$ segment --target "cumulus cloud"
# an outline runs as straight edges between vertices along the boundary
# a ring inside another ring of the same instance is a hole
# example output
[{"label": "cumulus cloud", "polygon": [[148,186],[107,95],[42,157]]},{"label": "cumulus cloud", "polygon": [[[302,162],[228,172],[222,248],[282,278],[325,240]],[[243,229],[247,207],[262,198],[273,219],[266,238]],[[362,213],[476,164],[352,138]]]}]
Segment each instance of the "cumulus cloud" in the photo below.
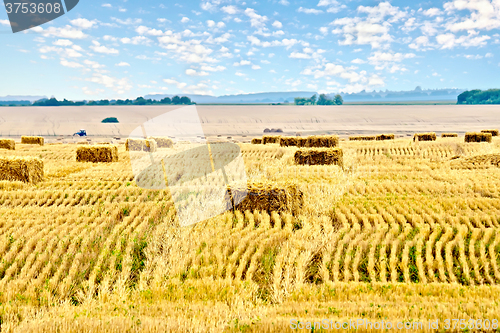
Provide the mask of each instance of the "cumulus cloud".
[{"label": "cumulus cloud", "polygon": [[109,54],[107,55],[115,54],[119,54],[119,52],[118,50],[113,48],[109,48],[100,44],[99,42],[95,41],[92,42],[93,45],[89,47],[95,52],[98,53]]},{"label": "cumulus cloud", "polygon": [[280,21],[275,20],[272,24],[272,26],[276,28],[281,29],[283,25],[282,24]]},{"label": "cumulus cloud", "polygon": [[307,14],[313,14],[317,15],[318,14],[323,13],[323,11],[318,9],[310,8],[299,7],[297,10],[299,12]]},{"label": "cumulus cloud", "polygon": [[246,16],[248,16],[250,19],[251,26],[259,29],[260,28],[264,28],[265,26],[265,22],[268,21],[268,20],[267,16],[263,16],[256,13],[255,9],[249,8],[247,8],[244,12]]},{"label": "cumulus cloud", "polygon": [[452,32],[457,32],[465,29],[466,31],[475,29],[486,30],[490,30],[500,28],[500,2],[496,1],[478,0],[467,1],[463,0],[454,0],[444,4],[444,8],[446,12],[451,14],[456,11],[460,11],[467,10],[471,12],[470,16],[466,16],[460,17],[447,23],[446,28]]},{"label": "cumulus cloud", "polygon": [[440,15],[442,14],[441,10],[437,8],[433,7],[423,11],[421,12],[426,16],[431,16],[429,17]]},{"label": "cumulus cloud", "polygon": [[194,69],[186,69],[185,74],[189,76],[208,76],[209,74],[208,72],[204,71],[197,71]]},{"label": "cumulus cloud", "polygon": [[70,21],[71,24],[82,29],[87,29],[92,28],[95,24],[96,26],[97,22],[96,20],[92,20],[92,21],[82,18],[78,18]]},{"label": "cumulus cloud", "polygon": [[441,49],[452,49],[458,46],[465,47],[480,47],[485,46],[487,42],[491,37],[486,35],[480,36],[476,33],[471,32],[467,35],[464,35],[457,37],[452,33],[447,33],[436,36],[436,40],[439,45]]},{"label": "cumulus cloud", "polygon": [[235,6],[231,5],[229,6],[225,6],[220,9],[227,14],[232,15],[239,13],[239,9]]},{"label": "cumulus cloud", "polygon": [[182,23],[186,23],[190,21],[191,20],[187,17],[183,17],[181,20]]},{"label": "cumulus cloud", "polygon": [[114,66],[125,67],[130,67],[130,64],[126,62],[121,62],[119,63],[118,63]]},{"label": "cumulus cloud", "polygon": [[76,62],[71,62],[64,59],[61,59],[60,64],[65,67],[74,68],[79,68],[84,66]]}]

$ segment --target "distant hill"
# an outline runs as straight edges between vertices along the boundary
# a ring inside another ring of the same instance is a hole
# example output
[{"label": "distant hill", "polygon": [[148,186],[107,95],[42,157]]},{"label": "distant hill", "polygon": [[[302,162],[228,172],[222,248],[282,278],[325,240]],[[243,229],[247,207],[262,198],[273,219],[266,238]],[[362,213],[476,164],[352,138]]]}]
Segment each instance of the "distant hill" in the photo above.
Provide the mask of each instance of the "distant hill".
[{"label": "distant hill", "polygon": [[[225,103],[229,104],[248,103],[282,103],[286,101],[293,103],[294,97],[310,97],[318,92],[296,91],[292,92],[272,92],[248,94],[229,95],[219,96],[219,97],[208,95],[182,94],[188,97],[195,102],[199,104],[218,103],[224,104]],[[172,97],[175,95],[165,94],[153,94],[144,96],[147,99],[160,100],[166,97]]]},{"label": "distant hill", "polygon": [[28,101],[33,102],[41,99],[48,98],[45,96],[16,96],[9,95],[2,97],[1,95],[0,97],[0,101]]},{"label": "distant hill", "polygon": [[[419,86],[415,90],[407,91],[376,91],[368,92],[364,91],[357,93],[341,93],[344,102],[387,102],[410,101],[456,101],[458,95],[466,90],[463,89],[440,89],[430,90],[432,89],[422,90]],[[290,92],[275,92],[218,96],[187,94],[190,99],[199,104],[220,103],[220,104],[259,103],[282,103],[286,101],[293,103],[295,97],[308,98],[315,94],[320,95],[316,92],[312,91],[294,91]],[[147,99],[160,100],[166,97],[172,97],[175,95],[165,94],[151,94],[143,97]],[[328,98],[332,98],[336,93],[327,94]]]}]

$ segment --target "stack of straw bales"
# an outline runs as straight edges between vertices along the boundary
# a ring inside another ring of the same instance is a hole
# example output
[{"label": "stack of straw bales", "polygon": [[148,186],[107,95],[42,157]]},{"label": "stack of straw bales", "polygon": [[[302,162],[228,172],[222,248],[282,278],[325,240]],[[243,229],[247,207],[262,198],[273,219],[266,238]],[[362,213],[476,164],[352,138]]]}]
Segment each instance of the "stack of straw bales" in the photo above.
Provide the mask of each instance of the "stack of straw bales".
[{"label": "stack of straw bales", "polygon": [[343,153],[342,149],[338,148],[332,149],[301,149],[296,152],[294,156],[295,163],[301,165],[336,165],[343,166]]},{"label": "stack of straw bales", "polygon": [[22,136],[21,139],[21,143],[24,144],[37,144],[41,146],[45,145],[44,144],[44,139],[43,137],[33,136]]},{"label": "stack of straw bales", "polygon": [[391,133],[392,134],[381,134],[376,136],[376,140],[380,141],[383,140],[393,140],[395,139],[395,135]]},{"label": "stack of straw bales", "polygon": [[465,134],[465,141],[466,143],[477,142],[486,142],[491,143],[492,141],[492,135],[493,134],[489,133],[469,132]]},{"label": "stack of straw bales", "polygon": [[458,137],[458,134],[456,133],[442,133],[441,136],[443,138],[454,137]]},{"label": "stack of straw bales", "polygon": [[253,138],[251,142],[253,144],[262,144],[262,139],[260,138]]},{"label": "stack of straw bales", "polygon": [[489,130],[481,130],[482,133],[489,133],[493,136],[499,136],[499,130],[497,129],[493,129]]},{"label": "stack of straw bales", "polygon": [[377,138],[374,136],[350,136],[349,139],[351,141],[369,141],[374,140]]},{"label": "stack of straw bales", "polygon": [[154,140],[156,143],[158,148],[172,148],[174,145],[174,143],[172,139],[165,137],[151,137],[147,139]]},{"label": "stack of straw bales", "polygon": [[42,160],[38,158],[28,157],[5,157],[0,159],[0,180],[15,181],[19,181],[31,184],[35,184],[43,180],[44,176],[44,164]]},{"label": "stack of straw bales", "polygon": [[16,150],[15,149],[15,141],[12,139],[0,139],[0,149]]},{"label": "stack of straw bales", "polygon": [[281,147],[296,146],[297,146],[297,137],[281,137],[279,142]]},{"label": "stack of straw bales", "polygon": [[283,184],[267,182],[261,182],[259,183],[249,183],[244,187],[235,185],[228,189],[228,193],[232,198],[231,202],[239,202],[234,209],[244,211],[249,210],[253,212],[254,210],[271,212],[273,211],[282,212],[286,211],[296,215],[302,207],[304,202],[303,193],[295,184]]},{"label": "stack of straw bales", "polygon": [[435,141],[437,137],[435,132],[430,132],[428,133],[416,133],[413,138],[413,141]]},{"label": "stack of straw bales", "polygon": [[279,143],[280,139],[281,136],[277,136],[265,135],[262,138],[262,144],[268,144]]},{"label": "stack of straw bales", "polygon": [[157,144],[155,140],[151,139],[130,139],[130,138],[126,140],[125,147],[127,151],[138,151],[155,152],[157,149]]},{"label": "stack of straw bales", "polygon": [[333,148],[337,146],[339,142],[339,138],[338,136],[330,135],[326,135],[322,136],[311,136],[307,137],[305,145],[305,147],[314,148],[312,147],[319,148]]},{"label": "stack of straw bales", "polygon": [[103,146],[79,147],[77,149],[77,156],[76,158],[78,162],[91,162],[95,163],[102,162],[118,162],[118,150],[117,146],[113,145],[101,145]]},{"label": "stack of straw bales", "polygon": [[297,147],[306,147],[307,139],[307,137],[297,137]]}]

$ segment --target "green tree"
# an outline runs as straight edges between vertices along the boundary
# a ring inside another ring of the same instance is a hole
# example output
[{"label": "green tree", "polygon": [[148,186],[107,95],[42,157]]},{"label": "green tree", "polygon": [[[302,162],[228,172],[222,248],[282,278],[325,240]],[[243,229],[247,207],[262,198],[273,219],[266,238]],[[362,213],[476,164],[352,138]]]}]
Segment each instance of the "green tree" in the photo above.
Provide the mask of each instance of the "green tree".
[{"label": "green tree", "polygon": [[176,95],[176,97],[175,95],[172,99],[172,104],[173,104],[177,105],[181,103],[180,101],[180,97]]},{"label": "green tree", "polygon": [[317,100],[317,96],[315,93],[309,100],[309,101],[311,105],[315,105]]},{"label": "green tree", "polygon": [[166,97],[160,100],[161,105],[162,104],[171,104],[172,102],[172,100],[168,97]]},{"label": "green tree", "polygon": [[191,103],[191,101],[189,97],[184,96],[180,98],[180,104],[190,105]]},{"label": "green tree", "polygon": [[336,94],[334,97],[334,101],[333,99],[335,105],[342,105],[343,103],[343,99],[341,95],[340,94]]}]

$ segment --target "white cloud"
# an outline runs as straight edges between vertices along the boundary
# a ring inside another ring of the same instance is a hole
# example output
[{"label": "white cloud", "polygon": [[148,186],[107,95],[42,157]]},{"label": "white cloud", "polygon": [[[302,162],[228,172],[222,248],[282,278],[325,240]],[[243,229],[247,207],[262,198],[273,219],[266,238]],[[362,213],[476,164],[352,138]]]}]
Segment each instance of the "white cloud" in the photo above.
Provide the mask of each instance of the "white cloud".
[{"label": "white cloud", "polygon": [[1,20],[0,18],[0,24],[5,25],[10,25],[10,21],[8,20]]},{"label": "white cloud", "polygon": [[255,9],[249,8],[247,8],[244,12],[250,19],[251,26],[257,28],[264,28],[265,26],[265,22],[269,19],[265,16],[260,15],[256,13]]},{"label": "white cloud", "polygon": [[288,4],[289,6],[289,1],[285,0],[280,0],[279,3],[279,4],[287,6]]},{"label": "white cloud", "polygon": [[92,21],[82,18],[78,18],[70,21],[71,24],[82,29],[87,29],[92,28],[95,24],[96,26],[97,22],[96,20],[92,20]]},{"label": "white cloud", "polygon": [[125,67],[130,67],[130,64],[126,62],[121,62],[119,63],[118,63],[114,66]]},{"label": "white cloud", "polygon": [[300,7],[296,10],[299,12],[301,12],[307,14],[314,14],[316,15],[322,13],[324,12],[321,10],[316,9],[312,8],[306,8]]},{"label": "white cloud", "polygon": [[232,65],[235,66],[240,66],[251,65],[251,62],[247,60],[241,60],[240,62],[236,62]]},{"label": "white cloud", "polygon": [[75,62],[70,62],[64,59],[61,59],[60,64],[65,67],[74,68],[79,68],[84,66],[80,64]]},{"label": "white cloud", "polygon": [[44,29],[40,26],[32,28],[31,30],[42,34],[46,37],[51,37],[49,36],[70,39],[83,39],[89,36],[80,30],[73,27],[67,24],[66,26],[58,28],[54,27],[50,27],[46,29]]},{"label": "white cloud", "polygon": [[328,27],[320,27],[319,30],[322,34],[327,34],[328,32]]},{"label": "white cloud", "polygon": [[111,17],[112,20],[120,24],[125,25],[137,25],[142,23],[142,19],[137,19],[127,18],[126,20],[122,20],[114,17]]},{"label": "white cloud", "polygon": [[182,23],[186,23],[190,21],[191,20],[187,17],[183,17],[181,20]]},{"label": "white cloud", "polygon": [[358,58],[355,59],[351,61],[351,62],[355,64],[362,64],[366,63],[366,61]]},{"label": "white cloud", "polygon": [[485,35],[483,36],[479,36],[475,33],[470,33],[467,36],[463,35],[457,38],[454,34],[450,33],[444,33],[446,34],[441,34],[436,37],[436,40],[439,45],[441,45],[441,49],[452,49],[457,46],[468,47],[481,47],[486,45],[486,41],[490,39],[490,37]]},{"label": "white cloud", "polygon": [[428,37],[426,36],[421,36],[414,39],[413,42],[408,45],[411,48],[419,51],[423,51],[427,50],[427,47],[431,45]]},{"label": "white cloud", "polygon": [[119,94],[122,94],[129,90],[133,88],[133,87],[128,78],[124,78],[120,79],[99,73],[94,73],[92,77],[85,80],[95,83],[103,85],[108,88],[112,89]]},{"label": "white cloud", "polygon": [[240,72],[236,72],[235,75],[242,77],[246,75]]},{"label": "white cloud", "polygon": [[185,74],[189,76],[205,76],[209,75],[209,73],[204,71],[201,71],[199,72],[193,69],[186,69]]},{"label": "white cloud", "polygon": [[227,68],[223,66],[208,66],[204,65],[206,66],[201,66],[201,70],[211,72],[220,72],[225,70]]},{"label": "white cloud", "polygon": [[90,46],[90,47],[94,52],[106,54],[119,54],[119,51],[113,48],[109,48],[100,44],[99,42],[95,41],[93,41],[93,46]]},{"label": "white cloud", "polygon": [[206,22],[208,27],[210,27],[210,28],[215,26],[216,25],[215,21],[211,20],[207,20]]},{"label": "white cloud", "polygon": [[164,35],[163,31],[155,29],[152,29],[148,27],[144,26],[141,25],[134,30],[141,35],[160,36]]},{"label": "white cloud", "polygon": [[70,40],[64,39],[60,39],[58,40],[53,42],[54,45],[61,46],[69,46],[73,45],[73,41],[72,43]]},{"label": "white cloud", "polygon": [[232,15],[237,14],[239,11],[240,10],[236,7],[232,5],[228,6],[225,6],[220,9],[227,14]]},{"label": "white cloud", "polygon": [[495,0],[491,1],[485,0],[472,0],[468,1],[462,0],[453,0],[444,4],[444,8],[447,13],[452,14],[455,10],[460,11],[467,10],[471,12],[470,16],[467,17],[463,16],[449,22],[446,27],[450,31],[455,32],[463,30],[481,29],[488,30],[496,29],[500,27],[500,2]]},{"label": "white cloud", "polygon": [[485,54],[486,59],[487,58],[489,58],[493,57],[493,54],[489,52]]},{"label": "white cloud", "polygon": [[152,41],[148,38],[144,36],[136,36],[132,38],[124,37],[126,38],[121,38],[120,41],[124,44],[141,45],[139,44],[145,45],[149,45]]},{"label": "white cloud", "polygon": [[437,8],[434,7],[427,10],[424,10],[422,13],[426,16],[431,16],[429,17],[440,15],[442,14],[441,10]]},{"label": "white cloud", "polygon": [[309,54],[297,52],[292,52],[289,56],[289,58],[296,59],[310,59],[311,57],[311,55]]},{"label": "white cloud", "polygon": [[100,6],[108,8],[112,8],[112,5],[108,3],[104,3],[106,4],[103,4]]},{"label": "white cloud", "polygon": [[272,24],[272,26],[276,28],[281,29],[283,25],[280,21],[275,20]]},{"label": "white cloud", "polygon": [[253,70],[257,70],[262,68],[258,65],[252,65],[251,69],[252,68]]}]

